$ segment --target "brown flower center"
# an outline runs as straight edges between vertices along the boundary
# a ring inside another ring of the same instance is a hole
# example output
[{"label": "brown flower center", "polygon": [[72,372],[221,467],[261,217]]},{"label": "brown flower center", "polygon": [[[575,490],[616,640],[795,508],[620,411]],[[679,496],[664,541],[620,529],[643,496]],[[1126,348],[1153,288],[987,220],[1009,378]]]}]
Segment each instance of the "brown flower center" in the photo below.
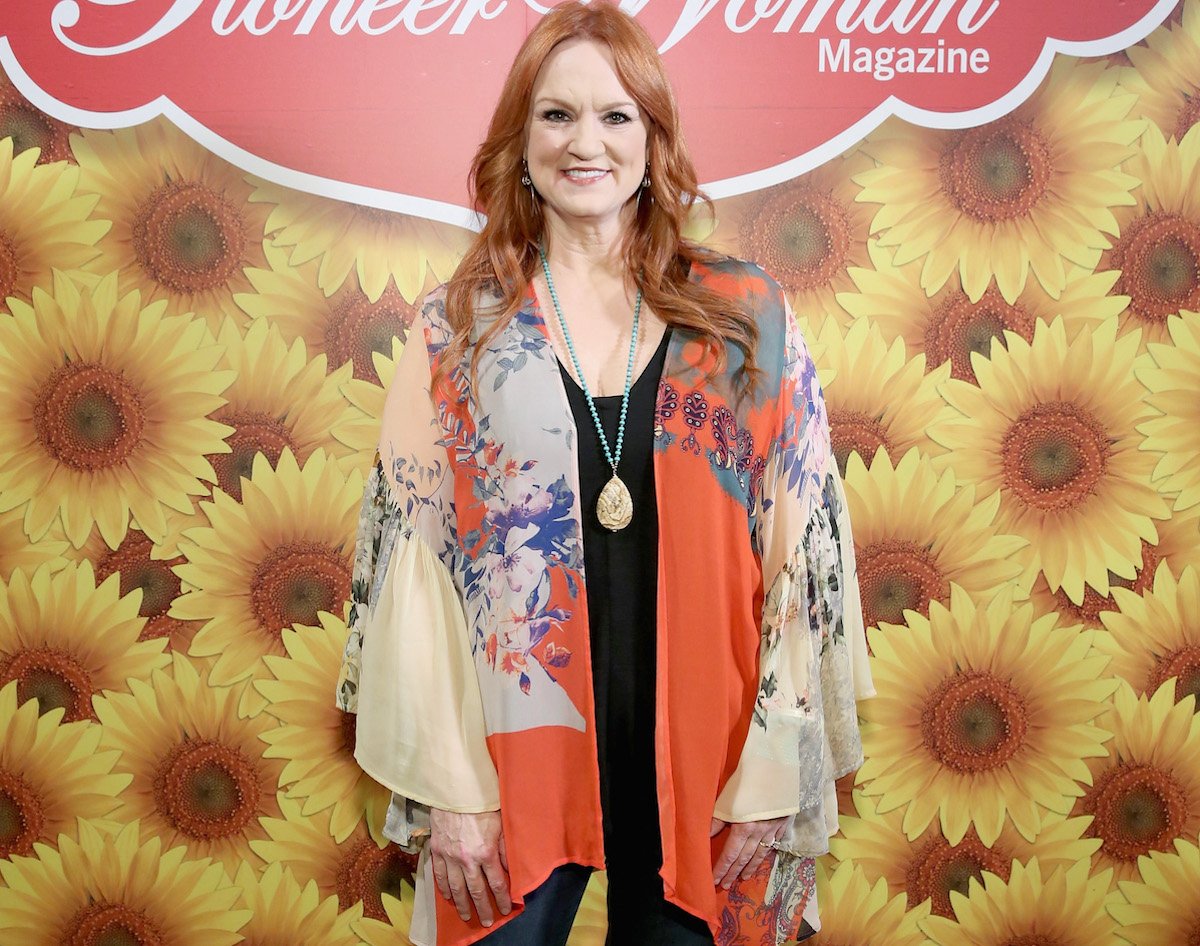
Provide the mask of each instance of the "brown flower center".
[{"label": "brown flower center", "polygon": [[196,293],[221,287],[238,274],[248,235],[248,226],[240,209],[223,195],[204,183],[191,181],[171,181],[158,188],[138,207],[132,227],[132,246],[137,259],[151,277],[174,292]]},{"label": "brown flower center", "polygon": [[1013,937],[1005,941],[1003,946],[1067,946],[1062,940],[1045,933],[1025,933]]},{"label": "brown flower center", "polygon": [[21,273],[19,257],[15,244],[4,232],[0,231],[0,311],[7,311],[6,301],[9,296],[15,294]]},{"label": "brown flower center", "polygon": [[1174,135],[1177,140],[1182,140],[1186,134],[1200,119],[1200,89],[1194,88],[1184,95],[1184,102],[1179,110],[1174,131]]},{"label": "brown flower center", "polygon": [[96,565],[97,582],[102,581],[115,573],[120,573],[120,594],[124,596],[139,588],[143,594],[138,613],[143,617],[152,618],[165,615],[174,599],[181,593],[181,581],[171,568],[186,561],[182,556],[167,561],[150,558],[154,543],[146,534],[131,529],[118,548],[101,556]]},{"label": "brown flower center", "polygon": [[871,627],[881,622],[903,624],[905,610],[914,610],[927,615],[930,601],[944,598],[949,592],[949,583],[931,552],[910,540],[884,540],[857,550],[859,578],[865,622]]},{"label": "brown flower center", "polygon": [[145,411],[140,393],[119,373],[103,365],[84,363],[68,363],[55,370],[39,389],[33,411],[33,422],[35,433],[45,449],[56,461],[77,471],[91,473],[122,464],[133,454],[140,444],[145,423]]},{"label": "brown flower center", "polygon": [[153,789],[156,807],[177,830],[194,839],[213,840],[236,835],[255,819],[264,782],[258,770],[241,750],[212,740],[187,740],[175,746],[161,762],[155,776]]},{"label": "brown flower center", "polygon": [[1140,856],[1154,850],[1171,851],[1174,839],[1180,836],[1188,815],[1188,800],[1177,780],[1170,773],[1152,765],[1133,762],[1121,762],[1100,774],[1093,786],[1076,805],[1080,813],[1093,815],[1094,819],[1085,834],[1102,839],[1102,851],[1111,859],[1133,862]]},{"label": "brown flower center", "polygon": [[296,624],[315,626],[319,624],[318,611],[336,611],[348,595],[351,575],[346,557],[342,552],[314,542],[297,542],[274,549],[257,567],[251,585],[251,606],[261,628],[271,636],[277,637],[283,629]]},{"label": "brown flower center", "polygon": [[1023,745],[1027,728],[1027,714],[1024,700],[1010,683],[987,672],[972,670],[960,670],[940,683],[925,701],[921,723],[923,739],[932,756],[946,767],[965,773],[989,771],[1007,763]]},{"label": "brown flower center", "polygon": [[73,160],[68,141],[70,127],[49,117],[23,99],[15,90],[0,89],[0,138],[12,137],[15,155],[31,148],[40,148],[38,163],[43,164],[64,160]]},{"label": "brown flower center", "polygon": [[245,410],[239,411],[224,410],[216,412],[215,419],[236,429],[226,440],[232,452],[207,456],[217,474],[217,486],[239,502],[242,498],[242,478],[251,479],[254,457],[262,452],[274,468],[285,447],[298,454],[298,446],[288,426],[280,419],[259,411]]},{"label": "brown flower center", "polygon": [[8,858],[15,854],[32,855],[34,842],[42,839],[45,822],[44,806],[40,797],[20,775],[0,767],[0,857]]},{"label": "brown flower center", "polygon": [[931,313],[926,327],[924,340],[927,370],[939,366],[949,360],[951,364],[951,377],[977,384],[971,360],[973,352],[990,359],[993,338],[1004,344],[1004,331],[1015,332],[1028,340],[1032,339],[1035,318],[1019,306],[1008,304],[993,285],[988,288],[978,302],[972,303],[964,293],[949,294]]},{"label": "brown flower center", "polygon": [[758,261],[778,278],[784,288],[795,293],[825,288],[846,267],[852,243],[850,216],[842,202],[810,185],[802,185],[773,192],[765,200],[756,214],[749,215],[741,228],[740,239],[748,257]]},{"label": "brown flower center", "polygon": [[1052,170],[1050,147],[1030,121],[1009,118],[951,135],[951,142],[941,155],[939,171],[942,187],[950,202],[961,212],[982,222],[992,223],[1025,216],[1046,193]]},{"label": "brown flower center", "polygon": [[1112,292],[1130,295],[1129,313],[1133,318],[1158,325],[1181,309],[1200,309],[1200,224],[1177,214],[1149,212],[1128,225],[1107,256],[1105,268],[1122,270]]},{"label": "brown flower center", "polygon": [[80,910],[69,922],[60,939],[61,946],[165,946],[166,940],[157,925],[148,918],[143,911],[134,909],[124,904],[100,901],[92,903]]},{"label": "brown flower center", "polygon": [[0,686],[16,679],[18,700],[21,704],[31,699],[37,699],[41,715],[60,707],[65,709],[64,722],[95,718],[91,703],[94,690],[90,674],[71,654],[45,646],[16,652],[8,656],[0,666]]},{"label": "brown flower center", "polygon": [[356,747],[356,735],[357,713],[340,711],[340,727],[342,748],[352,757]]},{"label": "brown flower center", "polygon": [[931,897],[934,914],[950,918],[954,916],[950,895],[953,890],[965,895],[969,895],[969,883],[972,878],[981,879],[983,871],[991,871],[1007,881],[1010,874],[1012,858],[1006,852],[986,847],[972,829],[960,844],[952,846],[945,838],[939,835],[926,842],[914,854],[906,873],[906,886],[909,903],[917,904]]},{"label": "brown flower center", "polygon": [[373,359],[374,352],[390,356],[394,337],[405,339],[418,309],[407,302],[390,282],[378,302],[371,303],[361,291],[347,292],[332,305],[324,335],[324,346],[331,370],[342,365],[347,361],[353,361],[353,378],[372,382],[377,380]]},{"label": "brown flower center", "polygon": [[[1120,610],[1113,595],[1103,596],[1089,586],[1085,586],[1083,601],[1077,606],[1062,588],[1053,594],[1058,612],[1090,627],[1101,627],[1099,616],[1102,612]],[[1108,577],[1110,587],[1126,588],[1139,595],[1152,587],[1153,579],[1159,560],[1158,548],[1142,539],[1142,562],[1133,580],[1123,578],[1110,571]]]},{"label": "brown flower center", "polygon": [[386,893],[399,899],[404,884],[412,885],[417,858],[402,851],[397,845],[390,843],[381,850],[371,839],[364,839],[350,847],[339,863],[336,874],[337,893],[340,907],[344,910],[361,900],[365,916],[386,922],[387,916],[382,903],[382,894]]},{"label": "brown flower center", "polygon": [[850,453],[856,453],[868,463],[879,447],[891,448],[886,428],[880,419],[861,412],[832,408],[827,412],[833,451],[840,471],[844,477]]},{"label": "brown flower center", "polygon": [[1147,679],[1146,692],[1153,694],[1163,683],[1172,678],[1176,678],[1175,692],[1177,703],[1191,694],[1196,698],[1196,711],[1200,713],[1200,644],[1190,644],[1158,657]]},{"label": "brown flower center", "polygon": [[1003,485],[1024,504],[1045,511],[1059,511],[1073,508],[1091,496],[1105,472],[1110,445],[1104,429],[1087,411],[1070,402],[1049,402],[1036,405],[1023,413],[1005,434],[1002,444]]}]

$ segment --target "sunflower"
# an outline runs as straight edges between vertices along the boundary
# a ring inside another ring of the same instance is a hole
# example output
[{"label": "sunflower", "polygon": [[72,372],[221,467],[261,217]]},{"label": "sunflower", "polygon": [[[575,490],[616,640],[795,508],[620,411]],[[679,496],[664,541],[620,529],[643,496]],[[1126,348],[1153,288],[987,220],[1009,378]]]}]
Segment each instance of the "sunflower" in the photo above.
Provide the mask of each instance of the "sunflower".
[{"label": "sunflower", "polygon": [[211,681],[219,687],[253,676],[263,677],[262,657],[269,653],[283,656],[282,629],[296,625],[319,626],[318,611],[340,613],[349,593],[353,539],[363,486],[361,474],[343,475],[321,449],[315,450],[301,468],[291,450],[285,447],[274,469],[263,454],[254,456],[252,476],[243,483],[243,498],[240,505],[218,488],[211,501],[201,504],[210,526],[189,530],[180,547],[187,562],[176,567],[176,574],[192,588],[175,600],[169,614],[177,619],[206,621],[193,639],[189,654],[216,658]]},{"label": "sunflower", "polygon": [[120,753],[98,751],[101,728],[90,721],[62,722],[62,710],[55,710],[39,715],[39,706],[31,700],[18,705],[18,684],[10,681],[0,691],[0,858],[32,854],[36,842],[53,843],[60,833],[75,835],[77,819],[102,819],[118,805],[116,796],[130,782],[127,775],[111,773]]},{"label": "sunflower", "polygon": [[1088,861],[1080,861],[1070,867],[1044,871],[1035,857],[1029,864],[1015,863],[1008,881],[988,872],[981,880],[971,879],[967,896],[955,891],[951,897],[956,920],[931,915],[921,923],[931,946],[1085,946],[1126,946],[1116,933],[1116,923],[1105,910],[1105,898],[1111,878],[1108,871],[1090,877]]},{"label": "sunflower", "polygon": [[1109,633],[1098,637],[1096,641],[1097,648],[1113,656],[1108,672],[1126,680],[1138,694],[1154,694],[1167,680],[1176,679],[1176,697],[1181,700],[1191,695],[1200,703],[1200,628],[1195,620],[1200,611],[1200,573],[1194,565],[1185,568],[1177,579],[1167,562],[1162,562],[1154,574],[1153,587],[1141,594],[1116,588],[1113,594],[1120,609],[1104,613],[1099,618]]},{"label": "sunflower", "polygon": [[170,674],[156,670],[148,680],[130,680],[129,693],[111,693],[95,701],[96,714],[104,728],[101,746],[121,750],[121,768],[133,775],[132,785],[121,794],[121,805],[113,817],[126,821],[141,819],[145,827],[172,845],[185,844],[193,857],[214,857],[233,871],[242,859],[254,860],[249,842],[267,836],[258,819],[280,814],[275,793],[282,764],[265,757],[260,735],[278,724],[268,715],[239,720],[236,709],[241,687],[214,686],[209,673],[200,671],[184,657],[174,653]]},{"label": "sunflower", "polygon": [[0,862],[4,885],[0,887],[0,933],[4,942],[31,946],[108,946],[112,944],[137,944],[141,946],[232,946],[243,938],[236,933],[248,920],[248,912],[234,907],[240,891],[229,882],[222,865],[205,860],[189,860],[183,848],[164,849],[163,838],[153,836],[140,843],[140,826],[136,821],[125,825],[115,834],[100,830],[93,822],[80,821],[78,842],[64,834],[58,838],[58,850],[38,843],[35,857],[18,856]]},{"label": "sunflower", "polygon": [[256,292],[237,295],[238,305],[253,319],[264,319],[275,325],[289,342],[302,338],[310,355],[324,354],[331,370],[351,361],[354,378],[372,382],[376,377],[372,360],[375,353],[390,354],[396,338],[403,342],[419,308],[404,298],[390,281],[378,299],[373,303],[362,290],[355,275],[350,276],[342,287],[328,297],[317,284],[317,262],[292,267],[285,250],[268,243],[265,249],[269,269],[247,269],[246,274]]},{"label": "sunflower", "polygon": [[152,540],[142,532],[131,529],[116,550],[110,550],[104,545],[95,562],[97,578],[104,579],[113,574],[119,575],[121,595],[140,589],[142,596],[138,614],[147,620],[139,639],[165,638],[171,650],[185,652],[197,628],[196,622],[184,622],[171,617],[168,612],[173,601],[181,592],[181,583],[173,568],[185,560],[180,556],[169,558],[158,557],[158,550]]},{"label": "sunflower", "polygon": [[398,362],[403,350],[403,343],[398,338],[393,340],[390,354],[374,353],[372,357],[375,374],[379,380],[378,384],[356,378],[350,380],[343,385],[342,394],[355,410],[354,416],[341,424],[332,431],[334,437],[355,452],[357,469],[364,471],[370,469],[379,446],[379,438],[386,393],[394,377]]},{"label": "sunflower", "polygon": [[366,946],[413,946],[407,934],[411,925],[413,909],[412,899],[403,900],[389,894],[384,894],[381,901],[381,916],[377,917],[368,916],[358,920],[353,927]]},{"label": "sunflower", "polygon": [[872,211],[856,201],[860,188],[854,181],[855,176],[875,166],[873,161],[859,151],[846,156],[836,158],[793,180],[765,190],[720,201],[716,208],[720,221],[708,244],[741,258],[754,260],[778,281],[791,299],[800,319],[819,324],[827,314],[845,324],[847,316],[836,301],[837,292],[850,288],[847,267],[865,265]]},{"label": "sunflower", "polygon": [[994,275],[1003,300],[1015,303],[1031,271],[1051,296],[1057,297],[1065,285],[1064,260],[1091,269],[1107,244],[1104,234],[1118,231],[1111,207],[1134,203],[1130,193],[1138,181],[1119,169],[1144,125],[1126,118],[1136,99],[1116,89],[1118,71],[1097,62],[1086,63],[1058,57],[1039,91],[1009,115],[974,129],[951,131],[920,128],[895,119],[884,124],[860,147],[882,165],[855,177],[864,189],[857,199],[882,205],[871,224],[885,246],[897,246],[897,266],[925,257],[920,282],[930,295],[941,288],[957,268],[968,299],[978,302]]},{"label": "sunflower", "polygon": [[244,322],[246,318],[234,302],[233,294],[251,289],[242,269],[264,266],[263,241],[267,210],[249,201],[253,189],[241,171],[216,156],[161,118],[137,126],[113,131],[84,130],[71,139],[82,172],[81,189],[100,196],[97,213],[113,222],[113,229],[101,243],[102,255],[92,266],[99,272],[120,271],[122,286],[140,289],[147,303],[164,300],[169,314],[195,313],[207,319],[215,332],[225,316]]},{"label": "sunflower", "polygon": [[[79,169],[64,162],[38,166],[38,151],[32,148],[14,155],[14,138],[0,138],[0,313],[11,311],[11,303],[4,303],[11,296],[28,302],[35,286],[45,286],[51,282],[52,270],[76,270],[98,256],[96,244],[110,228],[110,222],[91,217],[96,204],[96,197],[77,192],[80,175]],[[0,122],[5,118],[5,103],[0,96]]]},{"label": "sunflower", "polygon": [[217,486],[236,500],[241,500],[242,478],[251,476],[254,457],[262,452],[273,466],[287,447],[303,463],[316,448],[354,463],[353,451],[331,436],[330,431],[355,416],[339,389],[352,375],[348,364],[327,375],[324,354],[309,360],[303,341],[298,339],[289,346],[276,328],[261,320],[252,324],[243,338],[233,321],[224,322],[217,339],[226,349],[221,365],[234,371],[237,380],[223,393],[228,402],[212,416],[235,430],[226,442],[232,452],[208,457],[217,473]]},{"label": "sunflower", "polygon": [[902,814],[898,810],[879,815],[874,803],[860,792],[854,792],[857,815],[839,819],[841,834],[830,840],[831,854],[841,861],[849,861],[861,868],[869,881],[885,880],[891,895],[905,894],[910,904],[928,903],[934,915],[953,917],[950,895],[954,890],[966,895],[971,878],[982,879],[984,870],[1008,881],[1014,861],[1027,863],[1035,856],[1047,870],[1089,859],[1101,844],[1099,839],[1082,837],[1090,821],[1083,817],[1068,818],[1052,813],[1043,815],[1043,823],[1033,842],[1027,840],[1009,824],[1005,824],[992,846],[984,845],[975,831],[970,829],[958,844],[951,844],[934,823],[918,836],[909,840],[902,827]]},{"label": "sunflower", "polygon": [[818,335],[819,344],[825,353],[821,362],[833,377],[823,384],[833,449],[840,470],[845,474],[847,459],[852,452],[869,461],[880,448],[897,457],[918,446],[926,455],[942,449],[927,437],[928,425],[945,407],[936,387],[950,376],[949,366],[926,374],[924,355],[907,361],[904,342],[897,339],[889,345],[875,326],[864,320],[856,321],[843,336],[836,319],[827,318]]},{"label": "sunflower", "polygon": [[1174,853],[1152,852],[1139,862],[1140,881],[1122,881],[1119,885],[1120,893],[1110,896],[1108,910],[1120,925],[1119,934],[1134,946],[1191,946],[1200,940],[1200,849],[1194,841],[1176,840]]},{"label": "sunflower", "polygon": [[817,896],[820,907],[820,933],[816,943],[846,943],[858,946],[924,946],[926,941],[920,932],[918,924],[928,915],[929,907],[924,903],[909,911],[904,893],[892,896],[885,881],[880,879],[872,884],[859,866],[847,861],[840,863],[831,873],[820,859],[816,864]]},{"label": "sunflower", "polygon": [[1163,491],[1175,494],[1174,508],[1184,510],[1200,504],[1200,407],[1196,395],[1200,388],[1200,312],[1185,312],[1169,319],[1169,329],[1172,345],[1151,343],[1148,350],[1155,366],[1147,367],[1138,373],[1139,379],[1151,393],[1147,401],[1159,414],[1139,424],[1139,430],[1146,435],[1144,449],[1161,455],[1153,474],[1154,481]]},{"label": "sunflower", "polygon": [[137,291],[118,298],[115,274],[101,280],[94,290],[81,290],[56,273],[53,296],[35,289],[32,306],[13,299],[13,316],[0,322],[0,512],[25,507],[24,531],[37,542],[59,517],[72,544],[81,546],[95,523],[109,546],[115,548],[125,536],[130,518],[153,539],[163,535],[167,527],[163,507],[191,511],[189,495],[206,492],[200,480],[216,478],[205,455],[227,450],[221,439],[230,429],[206,417],[223,402],[219,396],[232,379],[230,372],[212,370],[220,354],[202,322],[183,317],[164,317],[160,305],[143,308]]},{"label": "sunflower", "polygon": [[388,897],[403,898],[411,903],[417,858],[382,838],[377,825],[358,824],[348,838],[340,842],[334,838],[331,828],[331,809],[326,809],[305,817],[298,802],[280,794],[278,801],[282,818],[261,818],[262,828],[269,839],[251,841],[251,849],[268,863],[279,863],[290,868],[301,883],[315,882],[322,896],[337,895],[342,911],[362,902],[364,916],[382,921],[388,919],[385,904]]},{"label": "sunflower", "polygon": [[590,877],[574,921],[567,946],[605,946],[608,926],[607,893],[607,875],[605,871],[593,871]]},{"label": "sunflower", "polygon": [[1014,302],[1007,303],[992,283],[974,303],[966,295],[957,276],[951,276],[941,290],[928,297],[921,283],[919,261],[897,266],[892,251],[873,242],[868,247],[873,269],[851,268],[850,275],[858,291],[839,293],[838,302],[857,320],[868,320],[878,327],[886,341],[902,338],[909,355],[924,354],[927,371],[949,362],[952,377],[976,383],[972,359],[975,352],[988,359],[994,341],[1005,346],[1005,333],[1012,332],[1030,341],[1038,318],[1048,321],[1061,314],[1071,338],[1079,328],[1116,318],[1127,308],[1129,298],[1109,293],[1120,275],[1114,272],[1098,273],[1074,265],[1067,266],[1063,290],[1057,299],[1051,297],[1036,280],[1029,280]]},{"label": "sunflower", "polygon": [[1136,878],[1138,858],[1152,851],[1169,851],[1174,839],[1200,837],[1200,717],[1195,714],[1196,699],[1189,695],[1176,703],[1175,681],[1170,679],[1149,695],[1138,696],[1127,682],[1121,681],[1108,712],[1096,723],[1113,734],[1108,756],[1089,760],[1091,787],[1075,802],[1073,814],[1094,818],[1087,835],[1103,840],[1097,857],[1104,866],[1113,868],[1117,880]]},{"label": "sunflower", "polygon": [[263,734],[263,740],[271,746],[263,755],[288,760],[281,776],[280,787],[289,787],[288,797],[304,800],[304,816],[332,807],[330,827],[337,841],[345,841],[366,815],[369,823],[382,823],[390,800],[390,792],[366,775],[353,759],[356,716],[337,709],[330,698],[335,688],[344,644],[349,631],[344,621],[324,611],[318,615],[321,627],[282,631],[282,642],[289,657],[265,656],[266,666],[274,678],[255,681],[254,685],[267,701],[266,711],[280,721],[280,726]]},{"label": "sunflower", "polygon": [[318,285],[329,297],[345,283],[352,269],[370,302],[380,300],[390,279],[409,303],[415,300],[425,284],[427,266],[439,282],[450,277],[473,237],[468,231],[415,217],[298,192],[272,183],[258,181],[251,200],[270,208],[265,228],[277,246],[290,249],[290,262],[294,267],[319,258]]},{"label": "sunflower", "polygon": [[40,542],[31,543],[23,530],[23,514],[21,510],[11,510],[0,514],[0,581],[8,581],[14,571],[19,568],[29,572],[35,571],[39,566],[50,563],[53,570],[59,570],[68,563],[67,552],[71,547],[64,535],[47,534]]},{"label": "sunflower", "polygon": [[1094,633],[1058,626],[1054,615],[1034,619],[1031,604],[1014,605],[1008,589],[996,595],[986,607],[975,604],[961,588],[952,589],[949,608],[934,601],[927,618],[911,611],[906,614],[908,628],[886,625],[869,631],[878,697],[864,704],[864,764],[858,772],[864,793],[877,798],[880,814],[907,805],[901,828],[913,840],[939,815],[942,834],[950,844],[960,844],[972,826],[985,846],[995,845],[1007,816],[1023,836],[1033,843],[1047,820],[1046,810],[1064,815],[1090,775],[1082,759],[1105,755],[1104,742],[1110,735],[1093,723],[1118,683],[1101,677],[1107,658],[1091,652]]},{"label": "sunflower", "polygon": [[952,379],[940,391],[955,411],[931,427],[931,436],[949,450],[956,473],[986,493],[1001,491],[998,528],[1029,540],[1030,571],[1041,570],[1052,593],[1062,587],[1073,603],[1082,602],[1086,585],[1107,596],[1111,573],[1132,580],[1142,559],[1142,543],[1158,540],[1153,519],[1167,517],[1169,507],[1150,483],[1155,457],[1139,450],[1143,439],[1136,426],[1148,416],[1143,388],[1133,374],[1138,343],[1136,334],[1117,337],[1116,322],[1108,321],[1093,330],[1084,329],[1069,343],[1061,317],[1049,325],[1039,321],[1032,343],[1010,333],[1007,349],[993,348],[991,360],[973,359],[980,386]]},{"label": "sunflower", "polygon": [[124,689],[128,678],[144,678],[169,662],[162,640],[140,640],[145,621],[138,615],[139,595],[121,595],[117,577],[111,577],[97,585],[91,564],[84,561],[56,571],[50,562],[31,574],[17,569],[6,583],[0,585],[0,685],[15,680],[20,703],[35,699],[42,714],[61,707],[68,722],[94,717],[92,697],[104,690]]},{"label": "sunflower", "polygon": [[1184,0],[1179,9],[1181,22],[1170,28],[1161,27],[1148,35],[1143,42],[1124,51],[1133,67],[1121,71],[1121,86],[1137,96],[1134,114],[1151,120],[1164,134],[1180,139],[1200,120],[1200,6],[1193,0]]},{"label": "sunflower", "polygon": [[251,911],[251,919],[240,931],[247,944],[270,943],[286,943],[290,946],[362,946],[353,931],[350,925],[361,917],[361,908],[355,907],[339,914],[337,897],[321,898],[316,884],[310,881],[302,888],[290,871],[277,863],[269,865],[260,875],[246,862],[237,867],[235,883],[242,890],[239,905]]},{"label": "sunflower", "polygon": [[33,106],[11,83],[0,70],[0,139],[12,138],[14,154],[20,154],[31,149],[37,149],[37,160],[39,164],[74,160],[69,143],[69,136],[76,128],[50,116]]},{"label": "sunflower", "polygon": [[1142,182],[1134,206],[1115,211],[1121,234],[1101,257],[1096,269],[1120,271],[1114,291],[1130,296],[1129,308],[1121,320],[1123,332],[1141,329],[1142,343],[1167,341],[1169,318],[1185,309],[1200,310],[1200,189],[1195,185],[1200,176],[1200,128],[1194,128],[1179,142],[1165,139],[1158,129],[1151,125],[1142,137],[1138,152],[1124,167]]},{"label": "sunflower", "polygon": [[900,623],[909,608],[927,616],[931,602],[947,600],[953,582],[982,600],[1018,576],[1022,568],[1014,556],[1025,544],[1024,540],[1001,533],[995,522],[999,499],[996,493],[978,501],[976,487],[959,485],[952,470],[936,473],[931,462],[912,448],[895,465],[881,448],[867,467],[857,453],[852,453],[846,467],[845,488],[854,536],[865,624]]}]

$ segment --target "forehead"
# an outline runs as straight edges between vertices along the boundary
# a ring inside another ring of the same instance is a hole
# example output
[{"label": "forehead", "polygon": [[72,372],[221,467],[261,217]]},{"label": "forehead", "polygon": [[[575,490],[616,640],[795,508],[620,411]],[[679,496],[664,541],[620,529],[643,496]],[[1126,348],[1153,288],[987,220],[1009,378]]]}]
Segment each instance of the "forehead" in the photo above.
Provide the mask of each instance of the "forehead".
[{"label": "forehead", "polygon": [[532,96],[534,100],[543,95],[561,98],[591,99],[596,98],[633,100],[617,75],[611,49],[588,38],[565,40],[554,48],[543,63],[534,82]]}]

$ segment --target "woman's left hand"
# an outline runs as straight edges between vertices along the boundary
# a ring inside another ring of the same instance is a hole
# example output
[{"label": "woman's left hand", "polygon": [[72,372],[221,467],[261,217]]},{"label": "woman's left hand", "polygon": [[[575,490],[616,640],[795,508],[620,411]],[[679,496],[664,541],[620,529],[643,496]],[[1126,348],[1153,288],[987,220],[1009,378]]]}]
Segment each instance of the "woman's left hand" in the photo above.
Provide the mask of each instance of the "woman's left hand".
[{"label": "woman's left hand", "polygon": [[[770,845],[781,837],[790,819],[786,816],[777,819],[729,824],[730,831],[722,852],[714,867],[714,884],[729,889],[738,878],[747,879],[755,873],[771,849]],[[726,826],[726,822],[712,818],[709,837],[715,836]]]}]

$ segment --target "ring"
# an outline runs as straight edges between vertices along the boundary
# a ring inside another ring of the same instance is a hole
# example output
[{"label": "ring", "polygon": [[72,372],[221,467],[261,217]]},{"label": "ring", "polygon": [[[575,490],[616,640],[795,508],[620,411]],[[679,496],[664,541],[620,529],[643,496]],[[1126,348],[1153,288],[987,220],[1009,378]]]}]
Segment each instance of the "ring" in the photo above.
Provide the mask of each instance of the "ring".
[{"label": "ring", "polygon": [[772,842],[764,841],[758,842],[758,846],[762,847],[773,848],[775,847],[775,842],[771,841]]}]

